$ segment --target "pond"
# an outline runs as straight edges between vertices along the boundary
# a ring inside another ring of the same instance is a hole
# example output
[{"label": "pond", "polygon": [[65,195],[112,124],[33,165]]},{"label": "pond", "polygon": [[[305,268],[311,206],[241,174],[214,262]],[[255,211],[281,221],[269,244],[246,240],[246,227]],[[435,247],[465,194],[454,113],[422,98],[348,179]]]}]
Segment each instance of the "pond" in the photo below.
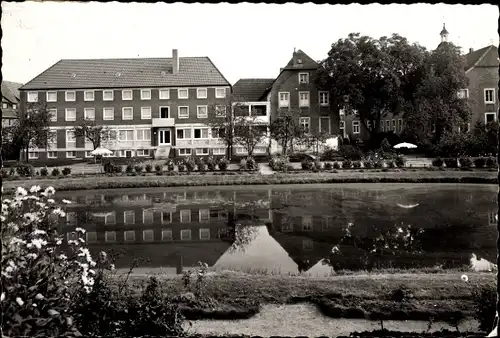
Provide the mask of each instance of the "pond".
[{"label": "pond", "polygon": [[104,190],[60,192],[55,196],[73,201],[66,209],[67,215],[60,225],[68,241],[76,237],[75,228],[80,227],[86,230],[86,238],[93,255],[103,250],[115,257],[115,267],[127,269],[136,261],[140,269],[160,269],[162,273],[175,274],[194,267],[201,261],[216,269],[279,274],[306,274],[314,276],[325,276],[339,270],[369,270],[377,268],[389,268],[402,269],[427,267],[460,268],[471,263],[471,257],[486,270],[489,261],[496,261],[497,186],[493,185],[451,184],[323,184],[314,185],[164,188]]}]

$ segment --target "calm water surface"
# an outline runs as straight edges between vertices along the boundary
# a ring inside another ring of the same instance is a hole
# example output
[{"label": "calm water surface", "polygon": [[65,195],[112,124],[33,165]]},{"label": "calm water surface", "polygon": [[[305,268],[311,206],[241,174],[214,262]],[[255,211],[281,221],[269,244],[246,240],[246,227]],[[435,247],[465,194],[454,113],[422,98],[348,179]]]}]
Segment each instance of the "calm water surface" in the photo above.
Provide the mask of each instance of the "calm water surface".
[{"label": "calm water surface", "polygon": [[68,240],[74,238],[76,226],[84,228],[91,251],[95,254],[103,250],[115,256],[117,268],[127,268],[137,259],[141,268],[161,268],[165,272],[174,274],[196,266],[198,261],[203,261],[213,268],[288,274],[328,275],[335,270],[368,270],[374,268],[396,268],[429,267],[457,268],[469,264],[473,253],[484,263],[496,259],[497,186],[493,185],[419,184],[325,184],[321,185],[167,188],[63,192],[58,192],[58,198],[70,199],[74,202],[67,207],[67,219],[62,226]]}]

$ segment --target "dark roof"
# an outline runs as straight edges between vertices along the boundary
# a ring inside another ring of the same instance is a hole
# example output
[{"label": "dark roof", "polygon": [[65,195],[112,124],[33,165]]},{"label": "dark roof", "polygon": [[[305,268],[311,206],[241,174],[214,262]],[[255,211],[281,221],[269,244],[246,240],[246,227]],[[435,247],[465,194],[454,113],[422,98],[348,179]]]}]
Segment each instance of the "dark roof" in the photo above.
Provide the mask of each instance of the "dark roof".
[{"label": "dark roof", "polygon": [[6,99],[12,103],[18,103],[18,102],[20,98],[19,92],[19,88],[24,84],[8,81],[2,81],[1,85],[2,97]]},{"label": "dark roof", "polygon": [[180,57],[179,62],[179,74],[172,74],[172,58],[141,58],[119,59],[71,59],[61,60],[24,85],[21,89],[55,89],[106,88],[151,87],[210,86],[231,86],[228,82],[208,57]]},{"label": "dark roof", "polygon": [[274,79],[239,79],[233,86],[233,93],[236,97],[240,97],[248,101],[258,101],[262,96],[264,92],[274,81]]},{"label": "dark roof", "polygon": [[499,67],[499,60],[498,47],[492,45],[488,46],[472,52],[465,55],[466,59],[466,70],[469,70],[474,67]]},{"label": "dark roof", "polygon": [[[289,69],[287,70],[294,69],[317,69],[318,65],[318,63],[311,58],[301,50],[299,49],[298,51],[294,52],[293,56],[285,67],[284,69]],[[295,60],[295,64],[294,66],[294,62]]]},{"label": "dark roof", "polygon": [[446,24],[443,24],[443,28],[441,32],[440,31],[440,35],[448,34],[450,33],[446,30],[445,25]]}]

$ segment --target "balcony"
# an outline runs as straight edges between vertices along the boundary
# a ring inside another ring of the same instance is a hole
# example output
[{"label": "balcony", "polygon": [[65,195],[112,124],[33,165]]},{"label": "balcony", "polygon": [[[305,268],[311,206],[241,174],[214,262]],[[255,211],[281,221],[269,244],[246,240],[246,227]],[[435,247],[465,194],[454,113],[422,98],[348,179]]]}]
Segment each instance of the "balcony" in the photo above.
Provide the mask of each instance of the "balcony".
[{"label": "balcony", "polygon": [[173,118],[153,118],[152,121],[152,127],[174,127],[175,123],[175,119]]}]

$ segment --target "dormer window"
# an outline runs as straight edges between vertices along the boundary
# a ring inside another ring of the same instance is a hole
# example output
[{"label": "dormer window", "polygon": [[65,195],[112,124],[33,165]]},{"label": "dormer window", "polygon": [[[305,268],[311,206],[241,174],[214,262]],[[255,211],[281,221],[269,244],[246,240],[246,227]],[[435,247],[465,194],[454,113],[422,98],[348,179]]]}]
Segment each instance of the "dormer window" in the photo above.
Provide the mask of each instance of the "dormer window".
[{"label": "dormer window", "polygon": [[309,83],[309,73],[299,73],[299,83],[301,84],[305,84]]}]

